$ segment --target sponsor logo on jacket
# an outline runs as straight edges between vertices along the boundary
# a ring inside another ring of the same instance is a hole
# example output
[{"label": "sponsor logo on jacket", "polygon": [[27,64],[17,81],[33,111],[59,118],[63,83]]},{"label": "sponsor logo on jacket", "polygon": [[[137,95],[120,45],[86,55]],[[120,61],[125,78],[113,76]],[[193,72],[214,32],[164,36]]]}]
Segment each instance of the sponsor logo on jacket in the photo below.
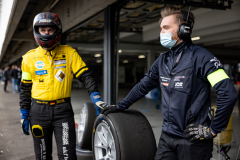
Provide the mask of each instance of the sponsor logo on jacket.
[{"label": "sponsor logo on jacket", "polygon": [[38,70],[40,71],[35,71],[36,75],[46,75],[47,74],[47,70]]},{"label": "sponsor logo on jacket", "polygon": [[161,81],[165,81],[165,82],[170,80],[170,78],[164,77],[159,77],[163,80]]},{"label": "sponsor logo on jacket", "polygon": [[167,86],[170,84],[168,83],[162,82],[162,85]]},{"label": "sponsor logo on jacket", "polygon": [[43,69],[45,65],[45,63],[44,62],[40,60],[41,61],[37,61],[35,64],[35,67],[38,69]]},{"label": "sponsor logo on jacket", "polygon": [[175,84],[175,88],[183,88],[183,82],[176,82]]},{"label": "sponsor logo on jacket", "polygon": [[214,58],[210,60],[211,63],[212,61],[215,66],[217,68],[221,66],[221,62],[215,57]]},{"label": "sponsor logo on jacket", "polygon": [[54,60],[54,64],[57,65],[62,64],[66,64],[66,59],[60,59],[58,60]]},{"label": "sponsor logo on jacket", "polygon": [[175,78],[174,76],[174,81],[180,81],[181,78],[187,78],[184,76],[176,76]]},{"label": "sponsor logo on jacket", "polygon": [[57,78],[61,83],[63,81],[65,77],[65,73],[61,70],[59,70],[55,76],[55,78]]}]

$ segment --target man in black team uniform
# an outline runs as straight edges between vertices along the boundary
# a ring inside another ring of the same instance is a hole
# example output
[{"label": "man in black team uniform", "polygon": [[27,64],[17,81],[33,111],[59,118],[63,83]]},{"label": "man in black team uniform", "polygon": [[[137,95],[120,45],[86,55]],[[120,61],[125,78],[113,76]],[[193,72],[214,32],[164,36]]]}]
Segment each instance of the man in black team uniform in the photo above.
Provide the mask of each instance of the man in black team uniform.
[{"label": "man in black team uniform", "polygon": [[[191,34],[194,22],[194,15],[190,12],[181,11],[179,8],[167,6],[161,12],[160,26],[161,30],[160,35],[161,45],[171,50],[160,55],[140,82],[134,86],[125,98],[116,105],[110,106],[104,109],[102,113],[106,115],[112,112],[115,112],[129,108],[134,103],[145,95],[154,88],[160,85],[162,94],[162,112],[163,118],[162,133],[159,142],[155,160],[208,160],[212,157],[213,143],[213,138],[227,127],[228,122],[237,98],[237,94],[233,84],[223,69],[222,65],[218,59],[206,49],[200,46],[194,45],[191,40]],[[217,107],[215,119],[211,121],[208,115],[211,106],[210,91],[211,85],[217,93]]]}]

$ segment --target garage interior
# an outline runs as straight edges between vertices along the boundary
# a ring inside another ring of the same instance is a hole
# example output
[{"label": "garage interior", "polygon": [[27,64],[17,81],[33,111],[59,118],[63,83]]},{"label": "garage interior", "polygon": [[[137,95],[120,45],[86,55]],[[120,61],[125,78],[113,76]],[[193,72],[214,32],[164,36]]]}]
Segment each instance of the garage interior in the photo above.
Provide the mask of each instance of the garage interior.
[{"label": "garage interior", "polygon": [[[16,23],[10,25],[8,33],[9,37],[5,39],[4,45],[0,57],[0,67],[3,68],[7,66],[15,64],[20,65],[22,60],[21,56],[29,50],[37,47],[32,32],[32,23],[34,16],[37,13],[44,11],[49,11],[57,13],[63,21],[64,25],[62,38],[60,43],[64,45],[69,45],[75,48],[86,64],[91,69],[98,84],[101,95],[107,99],[108,104],[114,104],[123,99],[134,85],[141,80],[144,75],[158,56],[168,50],[161,46],[159,39],[160,28],[159,27],[160,11],[167,5],[175,5],[186,11],[191,5],[191,10],[195,16],[195,22],[193,30],[192,39],[193,43],[205,47],[219,59],[224,66],[226,72],[234,84],[238,81],[238,77],[240,70],[240,0],[228,1],[230,0],[148,0],[132,0],[121,2],[114,0],[109,1],[105,0],[100,5],[100,7],[87,5],[87,1],[81,4],[75,0],[70,3],[52,0],[48,2],[47,0],[22,0],[22,4],[16,4],[15,14],[20,16],[13,16]],[[145,101],[145,97],[132,105],[130,109],[135,109],[142,112],[148,119],[152,127],[157,144],[161,133],[162,121],[161,110],[154,103],[148,112],[143,112],[141,109]],[[233,159],[237,159],[238,149],[240,142],[240,106],[237,101],[232,116],[232,133],[231,148],[227,155]],[[83,85],[76,81],[72,93],[72,102],[75,114],[75,120],[77,124],[79,120],[80,107],[83,103],[91,101]],[[76,17],[78,11],[74,9],[76,21],[70,20],[73,13],[70,7],[81,8],[84,6],[92,7],[93,12],[85,10],[78,20]],[[110,9],[119,4],[119,13],[107,19],[106,13],[116,13]],[[212,160],[225,159],[222,155],[217,153],[217,148],[214,148]],[[211,96],[212,102],[212,106],[216,106],[216,94],[212,88]],[[106,39],[105,30],[111,30],[112,39]],[[110,73],[106,74],[106,67],[114,69]],[[110,49],[106,51],[106,41],[109,41]],[[113,56],[113,62],[109,63],[112,60],[105,56],[110,54]],[[106,84],[110,78],[114,79],[112,84]],[[151,100],[147,100],[145,107],[149,106]],[[59,12],[64,5],[66,7],[63,12]],[[109,23],[114,23],[114,30]],[[236,90],[239,90],[239,85],[235,85]],[[240,153],[238,158],[240,159]]]},{"label": "garage interior", "polygon": [[[136,84],[149,68],[153,62],[159,55],[167,50],[160,45],[159,38],[160,30],[158,20],[161,18],[159,13],[161,9],[167,5],[164,3],[158,3],[151,1],[131,1],[121,8],[119,16],[119,45],[118,49],[119,61],[119,72],[121,73],[119,79],[119,85],[127,86]],[[238,2],[234,2],[229,10],[228,6],[223,6],[219,3],[219,8],[215,3],[210,3],[206,5],[201,5],[201,2],[190,10],[195,14],[196,22],[194,25],[192,37],[194,44],[200,45],[206,48],[219,58],[224,65],[227,73],[233,80],[237,70],[239,47],[240,47],[239,40],[240,35],[239,28],[240,25],[239,20],[240,19],[230,15],[238,14]],[[70,45],[77,49],[80,54],[89,66],[94,65],[100,66],[98,68],[103,67],[104,33],[104,13],[103,11],[66,33],[66,44]],[[173,1],[172,4],[175,4],[183,10],[188,10],[189,7],[194,1],[185,4]],[[104,79],[99,78],[100,85]],[[225,15],[223,16],[218,16],[216,15]]]}]

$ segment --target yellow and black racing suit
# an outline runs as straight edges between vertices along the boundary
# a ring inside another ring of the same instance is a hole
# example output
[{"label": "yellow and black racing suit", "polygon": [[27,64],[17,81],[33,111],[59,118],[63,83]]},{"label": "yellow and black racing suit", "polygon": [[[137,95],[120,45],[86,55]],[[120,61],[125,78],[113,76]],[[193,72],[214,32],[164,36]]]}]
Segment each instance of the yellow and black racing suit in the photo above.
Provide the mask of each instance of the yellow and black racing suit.
[{"label": "yellow and black racing suit", "polygon": [[37,160],[52,159],[52,137],[53,131],[55,136],[57,145],[59,159],[64,160],[68,159],[71,160],[76,160],[76,149],[75,151],[76,141],[74,115],[70,101],[72,84],[72,80],[74,76],[84,83],[85,86],[88,91],[89,95],[93,92],[98,92],[98,90],[91,72],[86,66],[75,49],[67,45],[57,45],[53,50],[49,51],[44,50],[41,46],[28,52],[23,56],[22,67],[22,77],[20,89],[20,108],[30,110],[29,115],[31,130],[33,135],[35,152]]}]

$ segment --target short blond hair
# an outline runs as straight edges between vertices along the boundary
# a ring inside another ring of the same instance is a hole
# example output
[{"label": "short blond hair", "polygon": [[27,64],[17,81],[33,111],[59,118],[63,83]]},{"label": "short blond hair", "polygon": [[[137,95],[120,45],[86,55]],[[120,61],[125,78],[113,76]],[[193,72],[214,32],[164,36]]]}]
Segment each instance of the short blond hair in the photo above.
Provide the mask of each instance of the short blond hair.
[{"label": "short blond hair", "polygon": [[[186,23],[183,18],[182,13],[180,8],[173,6],[166,6],[166,7],[162,9],[160,15],[161,13],[161,19],[159,20],[159,24],[161,24],[163,18],[164,18],[171,15],[175,15],[176,19],[176,23],[179,23],[180,20],[180,24],[185,23]],[[195,18],[192,12],[190,10],[188,24],[190,24],[190,25],[195,22]]]}]

